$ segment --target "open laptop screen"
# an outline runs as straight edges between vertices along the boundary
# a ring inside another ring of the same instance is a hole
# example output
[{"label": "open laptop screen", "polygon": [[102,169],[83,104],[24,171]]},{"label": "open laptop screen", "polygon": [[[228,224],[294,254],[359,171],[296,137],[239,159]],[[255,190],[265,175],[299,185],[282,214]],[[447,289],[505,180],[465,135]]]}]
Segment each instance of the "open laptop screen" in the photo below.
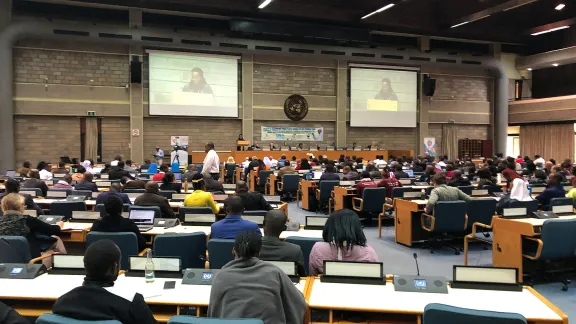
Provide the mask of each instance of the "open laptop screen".
[{"label": "open laptop screen", "polygon": [[133,220],[137,225],[152,225],[154,222],[154,217],[155,211],[153,210],[131,210],[130,212],[129,219]]}]

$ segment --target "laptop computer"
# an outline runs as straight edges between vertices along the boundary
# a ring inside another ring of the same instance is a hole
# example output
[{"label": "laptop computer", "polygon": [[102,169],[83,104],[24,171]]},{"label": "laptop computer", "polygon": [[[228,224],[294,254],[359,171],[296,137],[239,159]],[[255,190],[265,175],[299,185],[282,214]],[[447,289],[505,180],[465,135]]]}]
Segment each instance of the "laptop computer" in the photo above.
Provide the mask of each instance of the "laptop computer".
[{"label": "laptop computer", "polygon": [[144,210],[134,209],[130,210],[129,219],[133,220],[136,225],[141,232],[145,232],[150,230],[153,228],[155,211],[153,210]]},{"label": "laptop computer", "polygon": [[314,171],[313,174],[313,180],[319,180],[322,175],[322,171]]},{"label": "laptop computer", "polygon": [[40,220],[48,224],[53,225],[57,224],[59,222],[64,220],[64,216],[48,215],[42,215],[37,217]]},{"label": "laptop computer", "polygon": [[174,176],[175,176],[175,180],[181,180],[182,178],[182,173],[175,173]]},{"label": "laptop computer", "polygon": [[66,201],[85,201],[87,197],[83,195],[71,195],[66,197]]},{"label": "laptop computer", "polygon": [[558,218],[558,217],[554,212],[550,211],[537,211],[533,213],[536,218],[541,219],[549,219]]},{"label": "laptop computer", "polygon": [[15,170],[7,170],[5,176],[7,178],[11,178],[15,176],[16,172]]},{"label": "laptop computer", "polygon": [[403,171],[405,172],[405,173],[409,175],[409,177],[413,178],[414,177],[414,173],[413,169],[408,169]]}]

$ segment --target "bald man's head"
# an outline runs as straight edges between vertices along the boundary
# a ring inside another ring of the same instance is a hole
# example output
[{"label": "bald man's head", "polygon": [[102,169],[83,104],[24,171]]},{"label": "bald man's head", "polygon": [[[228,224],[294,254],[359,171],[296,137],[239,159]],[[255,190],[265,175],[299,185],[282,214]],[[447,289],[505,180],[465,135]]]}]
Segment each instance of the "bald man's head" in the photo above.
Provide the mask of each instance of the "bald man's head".
[{"label": "bald man's head", "polygon": [[247,183],[244,181],[237,181],[236,186],[236,193],[243,192],[248,192],[249,190]]},{"label": "bald man's head", "polygon": [[146,184],[145,189],[146,193],[156,193],[156,195],[159,191],[159,187],[157,183],[152,181],[148,181]]},{"label": "bald man's head", "polygon": [[271,210],[267,212],[264,221],[264,235],[267,236],[279,237],[281,233],[285,230],[285,227],[287,220],[286,214],[281,210]]}]

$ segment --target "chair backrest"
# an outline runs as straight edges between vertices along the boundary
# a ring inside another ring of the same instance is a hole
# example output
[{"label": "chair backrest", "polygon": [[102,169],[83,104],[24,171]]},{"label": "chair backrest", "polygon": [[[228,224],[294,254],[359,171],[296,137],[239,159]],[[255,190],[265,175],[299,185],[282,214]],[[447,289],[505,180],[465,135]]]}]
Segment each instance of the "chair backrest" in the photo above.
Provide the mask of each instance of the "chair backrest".
[{"label": "chair backrest", "polygon": [[568,197],[564,197],[562,198],[552,198],[550,204],[550,206],[560,206],[569,205],[573,205],[573,199]]},{"label": "chair backrest", "polygon": [[127,188],[129,189],[125,189],[121,192],[126,193],[145,193],[145,189],[137,189]]},{"label": "chair backrest", "polygon": [[226,177],[232,177],[234,174],[235,170],[237,166],[236,164],[227,164],[226,167]]},{"label": "chair backrest", "polygon": [[26,238],[22,236],[0,236],[0,263],[28,263],[32,259],[30,251],[30,247],[28,242]]},{"label": "chair backrest", "polygon": [[485,185],[480,189],[484,189],[488,190],[489,194],[491,194],[497,192],[502,192],[502,187],[497,185]]},{"label": "chair backrest", "polygon": [[459,189],[463,192],[468,195],[472,195],[472,191],[474,190],[474,186],[460,186],[456,187]]},{"label": "chair backrest", "polygon": [[92,191],[88,190],[72,190],[71,195],[82,196],[84,196],[88,198],[91,198],[92,194]]},{"label": "chair backrest", "polygon": [[181,222],[183,222],[185,218],[185,214],[214,214],[214,213],[210,207],[180,207],[179,210],[179,216],[178,216]]},{"label": "chair backrest", "polygon": [[274,172],[270,170],[268,171],[260,171],[258,175],[258,185],[262,185],[266,184],[269,177],[269,176]]},{"label": "chair backrest", "polygon": [[467,203],[463,201],[439,201],[434,208],[434,215],[435,219],[434,232],[445,233],[450,233],[461,232],[465,230]]},{"label": "chair backrest", "polygon": [[32,197],[38,197],[42,196],[42,190],[39,188],[21,188],[20,191],[20,193],[27,193],[31,194]]},{"label": "chair backrest", "polygon": [[159,206],[138,206],[130,205],[129,210],[153,210],[155,211],[154,216],[154,218],[162,218],[162,215],[161,210]]},{"label": "chair backrest", "polygon": [[540,238],[542,241],[543,245],[540,259],[546,260],[550,260],[573,257],[576,250],[576,230],[576,219],[553,219],[544,221],[542,228],[542,233]]},{"label": "chair backrest", "polygon": [[287,192],[294,193],[298,190],[298,185],[300,180],[300,176],[297,174],[287,174],[282,177],[283,187],[283,192]]},{"label": "chair backrest", "polygon": [[334,189],[334,187],[339,185],[340,181],[336,180],[324,180],[319,183],[320,194],[319,198],[321,202],[329,201],[328,200],[331,196],[332,192]]},{"label": "chair backrest", "polygon": [[402,198],[405,192],[411,192],[414,190],[410,187],[396,187],[392,189],[392,197],[390,198]]},{"label": "chair backrest", "polygon": [[203,232],[194,232],[196,233],[178,234],[169,234],[159,235],[155,237],[153,245],[154,257],[177,257],[181,259],[181,264],[183,269],[190,268],[204,268],[206,260],[206,234]]},{"label": "chair backrest", "polygon": [[169,190],[159,190],[159,195],[168,199],[172,199],[173,194],[177,192]]},{"label": "chair backrest", "polygon": [[[104,204],[96,204],[93,211],[100,212],[100,217],[102,217],[106,216],[106,213]],[[127,204],[123,204],[123,212],[127,212],[131,209],[129,208],[133,205]]]},{"label": "chair backrest", "polygon": [[84,201],[54,201],[50,206],[50,211],[51,215],[56,215],[63,216],[67,219],[71,219],[73,211],[86,211],[86,205]]},{"label": "chair backrest", "polygon": [[477,222],[488,225],[490,225],[492,221],[492,217],[495,215],[497,202],[495,199],[489,198],[481,198],[479,199],[472,199],[468,204],[467,212],[468,218],[467,229],[472,229],[474,223]]},{"label": "chair backrest", "polygon": [[233,249],[235,240],[233,239],[210,239],[207,245],[208,249],[210,269],[220,269],[229,262],[233,260],[232,249]]},{"label": "chair backrest", "polygon": [[381,187],[379,188],[365,188],[362,193],[363,205],[363,211],[366,212],[378,212],[378,213],[382,212],[382,209],[385,202],[386,196],[386,188]]},{"label": "chair backrest", "polygon": [[511,200],[509,204],[509,208],[526,208],[527,210],[527,215],[530,215],[534,212],[538,210],[538,202],[537,200],[523,201]]},{"label": "chair backrest", "polygon": [[245,215],[260,216],[266,216],[267,212],[266,210],[253,210],[249,211],[245,211],[241,214]]},{"label": "chair backrest", "polygon": [[122,324],[120,321],[114,320],[88,321],[82,320],[78,320],[58,315],[54,314],[47,313],[42,315],[36,320],[35,324]]},{"label": "chair backrest", "polygon": [[462,308],[441,304],[433,303],[427,305],[424,310],[422,321],[423,324],[438,324],[455,323],[478,324],[483,324],[487,323],[494,324],[526,324],[527,320],[522,315],[514,313],[508,313],[488,311],[476,310]]},{"label": "chair backrest", "polygon": [[263,320],[257,319],[223,319],[215,318],[197,317],[180,315],[176,315],[171,317],[168,322],[168,324],[264,324]]},{"label": "chair backrest", "polygon": [[311,251],[314,245],[318,242],[323,242],[323,238],[314,238],[291,236],[285,239],[286,242],[292,243],[298,245],[301,249],[303,253],[304,261],[304,267],[307,275],[309,270],[309,259]]},{"label": "chair backrest", "polygon": [[92,243],[99,240],[103,239],[107,239],[111,240],[120,248],[121,254],[121,270],[128,270],[129,266],[129,256],[137,256],[139,252],[138,249],[138,243],[137,238],[135,233],[131,232],[96,232],[92,231],[87,234],[86,239],[86,243],[87,247]]}]

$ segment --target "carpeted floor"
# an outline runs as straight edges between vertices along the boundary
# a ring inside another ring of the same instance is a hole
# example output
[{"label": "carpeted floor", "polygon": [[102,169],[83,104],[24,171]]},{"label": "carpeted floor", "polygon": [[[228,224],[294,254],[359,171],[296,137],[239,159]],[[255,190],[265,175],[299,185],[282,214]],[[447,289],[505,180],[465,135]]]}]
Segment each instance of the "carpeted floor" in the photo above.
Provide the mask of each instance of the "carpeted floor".
[{"label": "carpeted floor", "polygon": [[[375,250],[380,259],[384,264],[385,274],[416,274],[416,268],[413,253],[417,252],[420,271],[420,275],[428,275],[445,276],[451,281],[452,277],[453,265],[463,265],[463,254],[455,255],[451,249],[441,249],[432,254],[426,249],[410,248],[394,243],[394,227],[384,227],[382,233],[382,238],[378,238],[377,227],[370,227],[364,229],[368,242]],[[576,285],[570,285],[568,292],[561,291],[561,284],[557,283],[534,286],[536,290],[567,314],[569,319],[576,318]],[[469,256],[469,264],[488,266],[492,265],[492,249],[484,250],[482,245],[471,245]],[[291,220],[300,222],[303,224],[307,215],[315,215],[315,213],[306,211],[296,206],[295,202],[289,204],[289,215]]]}]

